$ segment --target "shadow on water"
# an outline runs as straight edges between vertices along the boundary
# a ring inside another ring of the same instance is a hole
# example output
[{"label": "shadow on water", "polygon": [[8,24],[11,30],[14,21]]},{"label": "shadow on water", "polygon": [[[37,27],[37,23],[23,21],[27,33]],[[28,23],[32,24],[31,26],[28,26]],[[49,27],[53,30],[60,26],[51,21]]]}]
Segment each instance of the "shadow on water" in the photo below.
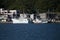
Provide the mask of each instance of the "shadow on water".
[{"label": "shadow on water", "polygon": [[60,40],[60,24],[56,24],[50,23],[52,24],[0,24],[0,40]]}]

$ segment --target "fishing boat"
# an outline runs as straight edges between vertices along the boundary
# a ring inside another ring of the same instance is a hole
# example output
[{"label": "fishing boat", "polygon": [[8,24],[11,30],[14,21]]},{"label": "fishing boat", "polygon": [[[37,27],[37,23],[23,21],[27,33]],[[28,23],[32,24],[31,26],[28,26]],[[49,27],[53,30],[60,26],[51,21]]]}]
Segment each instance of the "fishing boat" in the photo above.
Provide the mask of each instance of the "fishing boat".
[{"label": "fishing boat", "polygon": [[26,19],[12,19],[12,23],[28,23],[28,20]]}]

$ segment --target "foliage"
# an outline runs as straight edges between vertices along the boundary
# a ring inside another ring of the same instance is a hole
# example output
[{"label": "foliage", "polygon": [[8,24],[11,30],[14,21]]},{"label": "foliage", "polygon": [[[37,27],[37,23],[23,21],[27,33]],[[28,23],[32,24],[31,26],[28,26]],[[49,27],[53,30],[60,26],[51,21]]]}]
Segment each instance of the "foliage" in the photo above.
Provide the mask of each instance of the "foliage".
[{"label": "foliage", "polygon": [[[60,0],[0,0],[0,8],[11,9],[18,9],[16,10],[20,9],[18,10],[23,10],[30,13],[34,13],[37,9],[39,12],[47,12],[48,10],[58,12],[60,11]],[[32,10],[33,10],[33,11],[32,12]]]}]

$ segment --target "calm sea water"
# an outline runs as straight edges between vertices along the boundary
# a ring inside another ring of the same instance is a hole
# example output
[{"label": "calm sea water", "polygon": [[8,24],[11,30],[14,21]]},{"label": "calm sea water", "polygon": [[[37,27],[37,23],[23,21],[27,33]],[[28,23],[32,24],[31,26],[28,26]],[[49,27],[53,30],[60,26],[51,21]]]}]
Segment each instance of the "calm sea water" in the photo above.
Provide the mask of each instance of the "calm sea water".
[{"label": "calm sea water", "polygon": [[60,40],[60,24],[56,24],[58,23],[54,24],[0,24],[0,40]]}]

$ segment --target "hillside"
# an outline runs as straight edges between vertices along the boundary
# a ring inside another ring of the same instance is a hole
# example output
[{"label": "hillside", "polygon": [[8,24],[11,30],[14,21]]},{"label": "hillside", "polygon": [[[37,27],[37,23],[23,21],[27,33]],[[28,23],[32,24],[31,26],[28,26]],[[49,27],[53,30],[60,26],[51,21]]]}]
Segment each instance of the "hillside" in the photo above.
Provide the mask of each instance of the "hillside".
[{"label": "hillside", "polygon": [[47,12],[47,10],[51,11],[60,12],[60,0],[0,0],[0,8],[11,9],[23,10],[23,11],[27,12],[27,11],[32,13],[33,12],[37,11],[42,12]]}]

